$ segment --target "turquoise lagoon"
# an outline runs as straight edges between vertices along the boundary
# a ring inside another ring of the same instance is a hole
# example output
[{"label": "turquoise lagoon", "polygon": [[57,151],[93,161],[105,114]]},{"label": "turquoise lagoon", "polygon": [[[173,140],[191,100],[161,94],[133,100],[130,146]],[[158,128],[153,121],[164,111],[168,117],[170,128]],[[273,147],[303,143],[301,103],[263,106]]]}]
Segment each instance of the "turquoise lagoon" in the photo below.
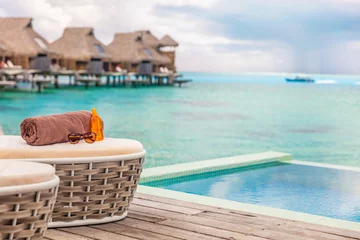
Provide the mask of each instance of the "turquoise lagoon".
[{"label": "turquoise lagoon", "polygon": [[[52,114],[96,107],[98,112],[105,122],[105,134],[109,137],[131,138],[141,141],[148,152],[146,167],[150,167],[202,160],[271,150],[292,153],[294,159],[317,162],[360,167],[360,84],[360,77],[338,75],[334,76],[316,75],[311,76],[317,80],[317,84],[301,84],[286,83],[283,78],[288,75],[220,74],[202,73],[185,73],[185,78],[191,78],[195,81],[182,88],[157,86],[132,88],[116,87],[93,87],[88,90],[81,86],[75,87],[63,86],[59,89],[48,89],[41,94],[10,90],[0,92],[0,124],[6,134],[19,134],[19,126],[22,119],[32,116]],[[62,82],[67,83],[66,78]]]}]

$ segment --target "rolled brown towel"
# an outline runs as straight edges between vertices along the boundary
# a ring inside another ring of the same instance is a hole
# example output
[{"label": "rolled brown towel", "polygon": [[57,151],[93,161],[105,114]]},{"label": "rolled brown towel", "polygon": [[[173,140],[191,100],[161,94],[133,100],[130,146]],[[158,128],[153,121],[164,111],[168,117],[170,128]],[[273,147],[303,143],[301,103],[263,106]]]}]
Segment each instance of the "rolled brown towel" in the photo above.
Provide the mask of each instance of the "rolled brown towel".
[{"label": "rolled brown towel", "polygon": [[64,142],[68,141],[68,134],[73,133],[84,133],[90,131],[90,126],[91,112],[87,111],[77,111],[75,112],[70,112],[62,114],[51,115],[47,116],[41,116],[29,118],[23,120],[20,126],[21,135],[24,140],[30,145],[36,146],[45,145]]}]

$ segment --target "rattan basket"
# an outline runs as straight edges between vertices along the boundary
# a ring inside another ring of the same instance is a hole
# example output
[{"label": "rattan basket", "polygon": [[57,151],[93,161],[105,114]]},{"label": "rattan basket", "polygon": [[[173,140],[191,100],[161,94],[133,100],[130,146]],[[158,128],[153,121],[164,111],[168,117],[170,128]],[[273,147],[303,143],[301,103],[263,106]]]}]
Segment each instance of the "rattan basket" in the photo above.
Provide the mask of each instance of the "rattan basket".
[{"label": "rattan basket", "polygon": [[14,186],[4,187],[0,187],[0,239],[5,239],[9,240],[16,239],[41,239],[43,236],[48,226],[55,203],[58,184],[59,184],[59,179],[56,175],[53,180],[40,183]]},{"label": "rattan basket", "polygon": [[132,200],[139,182],[146,151],[133,154],[101,157],[67,158],[31,159],[31,161],[35,161],[50,164],[56,168],[56,174],[60,179],[60,184],[57,198],[51,222],[49,223],[49,227],[57,227],[74,226],[94,224],[109,222],[120,220],[126,217],[129,205]]}]

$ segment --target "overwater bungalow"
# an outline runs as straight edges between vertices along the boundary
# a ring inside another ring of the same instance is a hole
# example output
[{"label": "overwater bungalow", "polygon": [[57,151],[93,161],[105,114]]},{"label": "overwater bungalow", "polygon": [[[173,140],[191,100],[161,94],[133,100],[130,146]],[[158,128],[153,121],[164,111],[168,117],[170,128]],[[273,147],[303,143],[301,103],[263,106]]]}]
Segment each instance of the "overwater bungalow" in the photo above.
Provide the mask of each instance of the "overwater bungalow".
[{"label": "overwater bungalow", "polygon": [[179,46],[178,42],[176,42],[173,38],[168,35],[165,35],[164,37],[160,39],[160,43],[159,50],[161,54],[168,57],[171,61],[171,63],[166,66],[168,69],[173,71],[176,72],[175,57],[175,48]]},{"label": "overwater bungalow", "polygon": [[165,67],[169,70],[176,72],[175,59],[175,48],[179,46],[179,45],[173,38],[168,35],[166,35],[162,38],[160,40],[153,35],[149,30],[139,30],[141,31],[136,31],[137,34],[141,34],[143,39],[143,43],[147,46],[151,47],[157,50],[160,54],[169,58],[171,62],[163,65],[163,67]]},{"label": "overwater bungalow", "polygon": [[2,52],[2,58],[6,61],[10,61],[13,65],[18,65],[25,69],[31,68],[46,71],[50,70],[50,57],[56,54],[53,52],[49,51],[48,46],[49,44],[46,39],[41,36],[33,29],[32,18],[18,18],[7,17],[3,18],[0,18],[0,36]]},{"label": "overwater bungalow", "polygon": [[126,69],[131,72],[136,72],[142,74],[149,74],[153,72],[158,72],[159,67],[163,65],[170,64],[171,60],[166,56],[161,55],[158,51],[157,47],[161,43],[148,31],[136,31],[138,32],[122,33],[116,33],[113,40],[107,47],[108,51],[112,54],[114,69],[118,64],[122,69]]},{"label": "overwater bungalow", "polygon": [[141,34],[145,45],[153,48],[157,50],[160,54],[169,58],[171,62],[163,65],[165,66],[162,67],[166,67],[169,70],[176,72],[175,59],[175,48],[179,46],[179,45],[173,38],[168,35],[166,35],[162,38],[160,40],[153,35],[149,30],[139,30],[141,31],[136,31],[137,34]]},{"label": "overwater bungalow", "polygon": [[106,49],[104,44],[97,39],[94,34],[94,29],[90,27],[71,27],[65,29],[62,37],[50,44],[49,48],[54,51],[61,53],[62,57],[60,59],[53,59],[54,63],[57,60],[60,67],[65,68],[69,70],[85,70],[90,73],[98,74],[102,72],[111,70],[110,67],[111,56]]}]

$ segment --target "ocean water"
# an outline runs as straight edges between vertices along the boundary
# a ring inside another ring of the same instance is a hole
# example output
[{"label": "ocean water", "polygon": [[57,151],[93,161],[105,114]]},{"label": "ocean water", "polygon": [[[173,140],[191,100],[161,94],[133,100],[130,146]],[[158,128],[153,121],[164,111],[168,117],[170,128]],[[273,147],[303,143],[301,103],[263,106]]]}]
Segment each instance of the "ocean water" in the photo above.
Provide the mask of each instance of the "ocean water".
[{"label": "ocean water", "polygon": [[359,186],[352,184],[360,181],[360,172],[294,164],[287,164],[271,163],[258,166],[252,166],[222,171],[170,179],[147,183],[145,185],[183,192],[247,203],[289,210],[351,221],[360,223],[360,191]]},{"label": "ocean water", "polygon": [[148,153],[145,167],[150,167],[267,151],[279,151],[293,154],[294,158],[300,160],[354,166],[360,166],[360,84],[360,77],[315,75],[316,84],[286,83],[284,79],[285,75],[220,74],[200,73],[185,73],[185,78],[193,78],[193,82],[181,88],[156,86],[132,88],[116,87],[92,87],[86,91],[83,86],[74,87],[62,86],[61,89],[48,89],[41,94],[19,91],[0,91],[0,124],[6,134],[19,134],[19,125],[24,118],[32,116],[52,114],[85,109],[90,110],[95,106],[105,123],[105,135],[109,137],[132,138],[142,142]]}]

